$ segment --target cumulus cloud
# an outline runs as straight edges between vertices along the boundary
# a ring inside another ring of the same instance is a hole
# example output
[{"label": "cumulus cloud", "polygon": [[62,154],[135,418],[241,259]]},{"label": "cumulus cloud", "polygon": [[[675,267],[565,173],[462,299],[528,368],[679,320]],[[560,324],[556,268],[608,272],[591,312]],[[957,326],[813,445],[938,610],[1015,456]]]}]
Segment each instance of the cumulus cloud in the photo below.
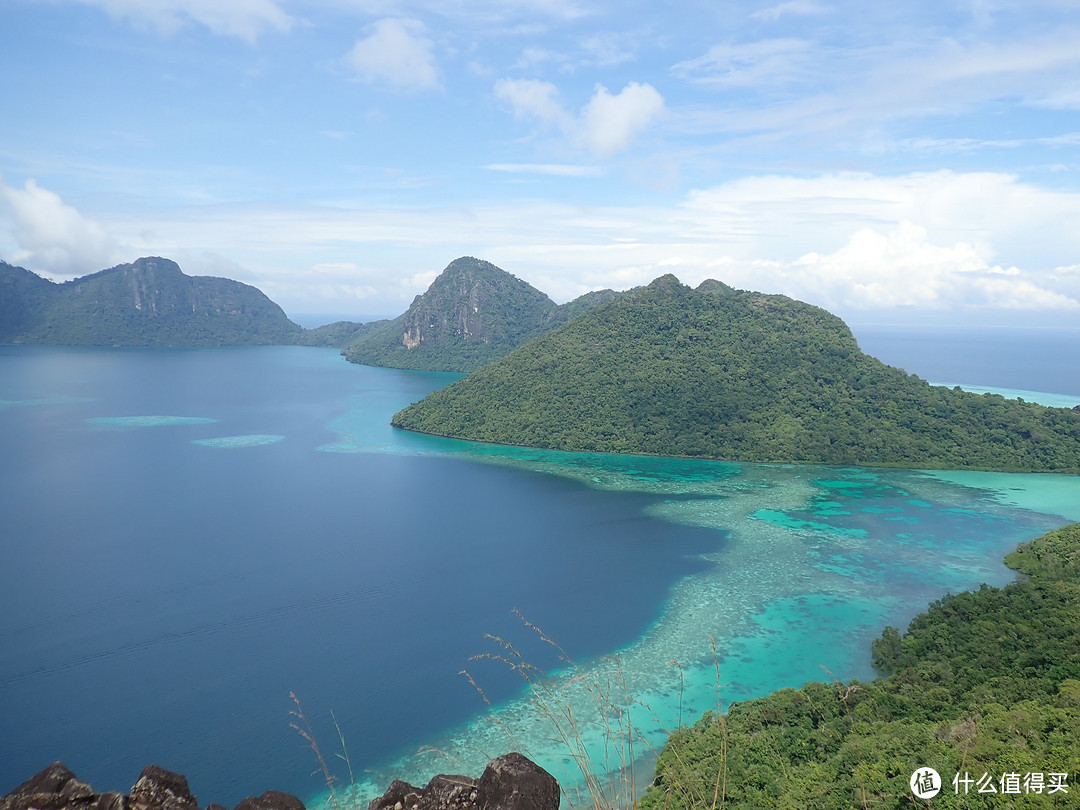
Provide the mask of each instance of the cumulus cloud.
[{"label": "cumulus cloud", "polygon": [[35,180],[29,178],[22,189],[11,187],[0,177],[0,197],[10,215],[9,226],[11,236],[20,249],[13,261],[55,276],[75,276],[97,271],[118,262],[121,251],[118,245],[100,224],[84,216],[53,192],[38,186]]},{"label": "cumulus cloud", "polygon": [[440,88],[440,80],[433,53],[433,42],[426,35],[423,23],[415,19],[387,18],[375,22],[367,27],[368,35],[357,42],[343,61],[346,66],[361,82],[407,91],[421,91]]},{"label": "cumulus cloud", "polygon": [[515,118],[519,120],[532,119],[558,128],[575,143],[585,147],[598,156],[606,158],[629,147],[635,136],[655,120],[664,110],[664,98],[651,84],[630,82],[615,96],[604,85],[597,85],[594,94],[577,117],[565,110],[555,84],[541,81],[500,79],[495,85],[495,97],[508,103]]},{"label": "cumulus cloud", "polygon": [[191,23],[202,25],[217,35],[235,36],[252,43],[266,31],[288,31],[295,22],[274,0],[151,0],[77,0],[84,4],[102,9],[114,17],[128,20],[137,25],[153,27],[163,34],[170,34]]},{"label": "cumulus cloud", "polygon": [[613,95],[604,87],[598,85],[593,97],[583,110],[581,117],[581,138],[596,154],[605,157],[626,149],[636,134],[650,124],[664,109],[664,99],[652,85],[630,82],[619,94]]},{"label": "cumulus cloud", "polygon": [[[631,287],[670,271],[690,285],[712,276],[739,288],[791,295],[842,313],[903,309],[978,312],[983,309],[1037,311],[1037,323],[1075,321],[1080,295],[1080,193],[1027,183],[1005,173],[947,171],[899,175],[843,174],[750,177],[692,192],[679,205],[591,204],[577,200],[557,203],[525,199],[486,205],[291,208],[260,205],[188,208],[172,213],[158,209],[109,213],[109,228],[124,245],[138,244],[139,255],[173,255],[178,244],[227,256],[258,272],[249,281],[270,291],[287,310],[335,311],[334,299],[314,301],[318,280],[297,270],[319,264],[335,285],[357,284],[378,291],[364,299],[368,312],[399,313],[453,257],[465,254],[484,257],[564,302],[590,289]],[[488,171],[553,174],[578,172],[561,164],[489,164]],[[53,195],[54,211],[38,215],[42,228],[62,222],[65,213]],[[55,242],[75,246],[93,242],[92,233]],[[79,268],[83,272],[116,262],[96,259]],[[190,257],[184,257],[184,270],[207,272]],[[369,269],[350,269],[357,255],[364,256]],[[0,244],[6,229],[0,196]]]},{"label": "cumulus cloud", "polygon": [[910,222],[903,222],[886,234],[869,228],[857,231],[842,248],[830,254],[808,253],[780,271],[810,296],[841,308],[875,309],[900,307],[939,308],[957,305],[1011,309],[1080,310],[1080,302],[1046,287],[1036,274],[989,264],[973,245],[963,242],[939,246],[929,240],[926,230]]}]

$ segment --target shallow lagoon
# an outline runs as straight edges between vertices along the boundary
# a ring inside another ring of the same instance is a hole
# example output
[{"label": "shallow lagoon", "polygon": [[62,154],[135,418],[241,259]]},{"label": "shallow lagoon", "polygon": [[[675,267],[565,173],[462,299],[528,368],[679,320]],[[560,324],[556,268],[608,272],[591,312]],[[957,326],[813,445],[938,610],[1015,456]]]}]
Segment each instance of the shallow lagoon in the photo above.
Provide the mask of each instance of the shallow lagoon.
[{"label": "shallow lagoon", "polygon": [[[381,791],[391,773],[422,782],[435,771],[472,771],[509,747],[526,748],[572,789],[574,765],[515,676],[497,662],[468,659],[495,651],[485,632],[510,638],[537,666],[569,673],[568,665],[509,611],[515,607],[562,645],[582,669],[558,697],[583,718],[596,703],[586,684],[615,683],[633,697],[628,716],[650,745],[662,745],[665,731],[713,706],[813,679],[869,677],[867,646],[885,623],[901,624],[942,594],[1012,578],[999,559],[1019,542],[1080,516],[1080,483],[1076,478],[760,465],[563,453],[473,445],[392,431],[386,421],[394,411],[454,377],[349,366],[330,351],[292,348],[183,352],[0,348],[0,476],[0,587],[0,696],[7,733],[0,743],[0,791],[9,788],[58,757],[103,789],[125,789],[150,760],[187,774],[200,800],[227,803],[271,787],[314,799],[321,789],[313,755],[289,728],[289,690],[296,690],[325,748],[336,751],[335,712],[361,789]],[[593,728],[585,736],[598,762],[604,760],[605,736]],[[499,711],[495,720],[461,671],[467,669]],[[612,763],[632,757],[608,748]]]}]

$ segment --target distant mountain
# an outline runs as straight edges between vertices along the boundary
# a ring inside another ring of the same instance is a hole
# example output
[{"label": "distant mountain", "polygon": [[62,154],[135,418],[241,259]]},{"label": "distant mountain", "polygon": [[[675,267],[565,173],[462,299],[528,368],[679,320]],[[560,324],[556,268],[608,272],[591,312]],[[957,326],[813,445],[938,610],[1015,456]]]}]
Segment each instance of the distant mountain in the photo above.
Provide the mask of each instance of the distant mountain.
[{"label": "distant mountain", "polygon": [[172,260],[152,256],[57,285],[24,269],[0,262],[0,342],[72,345],[127,346],[195,346],[281,344],[295,343],[303,329],[288,319],[279,306],[254,287],[224,278],[186,276]]},{"label": "distant mountain", "polygon": [[470,372],[504,355],[532,338],[617,295],[609,290],[590,293],[561,306],[556,305],[547,295],[509,273],[486,261],[471,257],[462,257],[450,263],[423,294],[416,297],[406,312],[394,319],[373,325],[345,347],[343,353],[349,361],[362,364],[421,370]]},{"label": "distant mountain", "polygon": [[735,290],[712,280],[693,290],[669,274],[595,308],[396,414],[392,422],[399,427],[449,437],[567,450],[654,454],[754,461],[1018,470],[1077,471],[1080,466],[1080,413],[935,387],[862,353],[846,324],[824,310],[786,297]]},{"label": "distant mountain", "polygon": [[338,321],[311,329],[306,329],[296,338],[295,342],[300,345],[311,346],[341,348],[348,345],[362,336],[386,324],[389,320],[379,320],[370,322]]}]

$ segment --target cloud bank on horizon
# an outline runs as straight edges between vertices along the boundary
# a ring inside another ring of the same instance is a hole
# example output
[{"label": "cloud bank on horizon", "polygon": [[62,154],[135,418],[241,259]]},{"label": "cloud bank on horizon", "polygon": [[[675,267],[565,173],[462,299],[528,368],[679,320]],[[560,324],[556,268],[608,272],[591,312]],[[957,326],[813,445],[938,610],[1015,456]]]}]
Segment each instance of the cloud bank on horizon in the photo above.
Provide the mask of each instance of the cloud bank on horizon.
[{"label": "cloud bank on horizon", "polygon": [[814,0],[656,4],[573,0],[158,0],[9,0],[2,13],[0,89],[10,115],[0,135],[0,258],[61,280],[150,254],[174,257],[189,274],[224,275],[259,286],[292,313],[397,314],[454,257],[480,255],[563,301],[601,286],[625,289],[671,271],[688,284],[713,276],[737,287],[789,294],[845,314],[936,313],[943,317],[1011,312],[1033,324],[1074,323],[1080,301],[1080,6],[1055,0],[882,3]]}]

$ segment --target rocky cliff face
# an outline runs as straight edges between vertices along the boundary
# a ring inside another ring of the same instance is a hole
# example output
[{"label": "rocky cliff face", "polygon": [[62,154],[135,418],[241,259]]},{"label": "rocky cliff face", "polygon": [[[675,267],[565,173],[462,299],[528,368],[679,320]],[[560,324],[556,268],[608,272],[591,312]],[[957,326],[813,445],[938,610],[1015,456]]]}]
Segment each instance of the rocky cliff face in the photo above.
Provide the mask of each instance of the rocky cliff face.
[{"label": "rocky cliff face", "polygon": [[548,318],[558,308],[546,294],[490,263],[473,257],[462,257],[450,263],[423,294],[416,297],[406,312],[376,329],[361,336],[344,350],[345,358],[357,363],[423,370],[452,371],[470,371],[510,351],[544,329]]},{"label": "rocky cliff face", "polygon": [[279,306],[254,287],[224,278],[186,276],[174,261],[157,257],[149,257],[56,285],[25,270],[7,265],[0,266],[0,284],[19,295],[0,309],[0,338],[10,342],[72,345],[139,346],[203,346],[295,343],[303,330],[288,319]]}]

